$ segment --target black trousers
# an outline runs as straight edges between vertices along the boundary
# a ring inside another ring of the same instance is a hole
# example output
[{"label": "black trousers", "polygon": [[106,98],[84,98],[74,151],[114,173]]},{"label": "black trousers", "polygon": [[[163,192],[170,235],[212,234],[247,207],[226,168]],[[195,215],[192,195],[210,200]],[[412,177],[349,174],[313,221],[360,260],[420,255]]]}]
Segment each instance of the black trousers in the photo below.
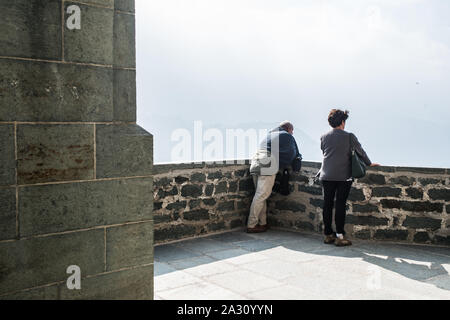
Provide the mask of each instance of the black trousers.
[{"label": "black trousers", "polygon": [[[346,204],[349,193],[352,185],[352,181],[322,181],[324,196],[323,218],[324,226],[324,234],[329,235],[333,234],[332,225],[332,215],[334,204],[336,204],[335,213],[335,217],[336,233],[345,234],[344,227],[345,223],[346,209]],[[336,197],[336,203],[334,200]]]}]

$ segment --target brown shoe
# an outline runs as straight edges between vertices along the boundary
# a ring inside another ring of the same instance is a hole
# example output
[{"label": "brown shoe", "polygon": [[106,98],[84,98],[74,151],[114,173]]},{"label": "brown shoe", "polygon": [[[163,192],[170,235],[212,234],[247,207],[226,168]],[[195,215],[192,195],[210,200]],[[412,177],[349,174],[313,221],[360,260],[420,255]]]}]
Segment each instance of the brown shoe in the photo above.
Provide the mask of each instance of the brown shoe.
[{"label": "brown shoe", "polygon": [[352,242],[349,240],[344,236],[342,239],[338,238],[336,238],[335,245],[338,246],[348,246],[352,245]]},{"label": "brown shoe", "polygon": [[267,224],[263,225],[258,225],[266,231],[269,229],[269,225]]},{"label": "brown shoe", "polygon": [[252,228],[247,228],[246,232],[249,233],[258,233],[265,232],[266,230],[265,228],[259,225],[256,226]]},{"label": "brown shoe", "polygon": [[333,234],[329,235],[326,235],[324,241],[325,244],[334,244],[336,239],[336,236]]}]

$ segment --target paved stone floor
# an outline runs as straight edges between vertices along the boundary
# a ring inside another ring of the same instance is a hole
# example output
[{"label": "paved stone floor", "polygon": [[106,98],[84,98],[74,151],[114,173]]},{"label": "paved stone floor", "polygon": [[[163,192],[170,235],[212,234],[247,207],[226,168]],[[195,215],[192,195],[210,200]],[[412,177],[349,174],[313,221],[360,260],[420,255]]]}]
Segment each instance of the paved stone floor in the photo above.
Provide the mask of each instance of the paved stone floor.
[{"label": "paved stone floor", "polygon": [[323,244],[321,235],[273,230],[264,233],[250,234],[236,231],[168,244],[155,246],[155,299],[181,300],[186,299],[202,300],[215,299],[221,300],[234,299],[425,299],[450,299],[450,248],[354,240],[351,247],[339,247]]}]

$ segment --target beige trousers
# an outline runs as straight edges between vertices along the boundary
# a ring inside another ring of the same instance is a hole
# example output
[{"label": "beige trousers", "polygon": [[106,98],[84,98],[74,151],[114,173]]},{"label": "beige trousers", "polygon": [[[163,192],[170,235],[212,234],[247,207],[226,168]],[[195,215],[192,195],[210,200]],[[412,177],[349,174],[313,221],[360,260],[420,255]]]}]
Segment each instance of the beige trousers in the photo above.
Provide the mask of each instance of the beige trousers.
[{"label": "beige trousers", "polygon": [[276,175],[263,176],[261,175],[253,175],[253,179],[255,187],[255,194],[251,205],[250,210],[247,226],[249,228],[254,228],[257,224],[262,225],[266,225],[267,213],[267,209],[266,200],[271,194],[272,190],[275,180]]}]

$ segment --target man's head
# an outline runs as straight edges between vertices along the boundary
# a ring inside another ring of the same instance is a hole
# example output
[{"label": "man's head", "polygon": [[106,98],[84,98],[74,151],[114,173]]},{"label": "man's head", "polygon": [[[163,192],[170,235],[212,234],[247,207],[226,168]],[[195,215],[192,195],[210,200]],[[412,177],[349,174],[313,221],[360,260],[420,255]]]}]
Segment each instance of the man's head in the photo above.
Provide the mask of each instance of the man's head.
[{"label": "man's head", "polygon": [[294,130],[292,123],[288,121],[284,121],[280,123],[279,127],[280,127],[288,132],[288,133],[293,134],[293,128]]},{"label": "man's head", "polygon": [[328,119],[328,121],[331,127],[335,128],[339,127],[343,129],[345,126],[345,121],[347,120],[349,112],[348,110],[343,111],[339,109],[332,109],[329,114]]}]

